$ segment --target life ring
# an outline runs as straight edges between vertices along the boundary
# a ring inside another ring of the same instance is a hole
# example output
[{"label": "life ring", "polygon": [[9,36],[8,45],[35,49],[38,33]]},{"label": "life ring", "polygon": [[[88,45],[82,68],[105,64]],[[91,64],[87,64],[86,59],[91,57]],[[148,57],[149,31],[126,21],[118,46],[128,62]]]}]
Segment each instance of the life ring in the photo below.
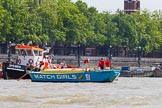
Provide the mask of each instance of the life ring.
[{"label": "life ring", "polygon": [[29,59],[28,62],[29,64],[33,64],[33,60],[31,59]]},{"label": "life ring", "polygon": [[17,62],[17,64],[21,64],[21,59],[18,59]]},{"label": "life ring", "polygon": [[78,79],[81,80],[83,79],[83,76],[82,75],[78,75]]}]

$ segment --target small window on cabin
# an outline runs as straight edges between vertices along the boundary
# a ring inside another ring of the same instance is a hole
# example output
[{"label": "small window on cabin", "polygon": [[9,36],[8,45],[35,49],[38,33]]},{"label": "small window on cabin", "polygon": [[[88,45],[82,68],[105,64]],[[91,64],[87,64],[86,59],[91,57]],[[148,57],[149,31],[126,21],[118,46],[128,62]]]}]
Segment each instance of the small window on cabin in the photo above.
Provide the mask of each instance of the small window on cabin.
[{"label": "small window on cabin", "polygon": [[17,49],[16,52],[17,55],[18,53],[18,56],[21,56],[21,53],[19,49]]},{"label": "small window on cabin", "polygon": [[35,56],[39,56],[39,52],[36,50],[34,50],[34,52]]},{"label": "small window on cabin", "polygon": [[24,49],[21,49],[20,52],[22,56],[26,56],[26,53]]},{"label": "small window on cabin", "polygon": [[39,51],[39,56],[42,56],[42,51]]},{"label": "small window on cabin", "polygon": [[33,56],[33,54],[32,50],[26,50],[28,56]]}]

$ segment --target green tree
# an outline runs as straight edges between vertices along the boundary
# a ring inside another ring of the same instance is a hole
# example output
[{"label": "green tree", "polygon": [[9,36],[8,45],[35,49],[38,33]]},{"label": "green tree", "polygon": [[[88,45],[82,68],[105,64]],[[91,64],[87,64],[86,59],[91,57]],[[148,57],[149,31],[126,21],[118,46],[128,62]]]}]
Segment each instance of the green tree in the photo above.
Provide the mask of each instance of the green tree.
[{"label": "green tree", "polygon": [[0,19],[0,39],[1,41],[5,41],[6,39],[6,37],[4,37],[4,33],[5,34],[3,30],[4,30],[7,25],[5,26],[6,23],[5,22],[6,19],[4,18],[8,17],[5,15],[7,15],[7,11],[3,8],[1,2],[0,3],[0,16],[1,14]]},{"label": "green tree", "polygon": [[12,2],[14,1],[10,0],[1,0],[0,3],[1,7],[2,5],[1,9],[2,9],[0,18],[2,22],[1,29],[1,38],[6,42],[7,42],[13,37],[10,36],[12,27],[11,23],[13,18],[12,17],[11,11],[12,7]]},{"label": "green tree", "polygon": [[137,18],[137,22],[138,38],[138,46],[141,46],[144,52],[147,53],[153,51],[155,49],[159,49],[160,47],[161,40],[160,25],[160,20],[155,18],[151,17],[151,13],[147,11],[143,11],[142,10],[141,15],[137,15],[136,18]]},{"label": "green tree", "polygon": [[106,32],[104,34],[107,39],[106,38],[105,45],[107,46],[111,46],[109,45],[114,46],[119,46],[120,45],[119,41],[120,43],[120,39],[117,34],[119,29],[117,26],[117,22],[113,22],[113,18],[117,15],[112,15],[109,13],[106,12],[103,14],[104,18],[104,22],[106,25],[105,30]]},{"label": "green tree", "polygon": [[60,0],[62,1],[58,2],[58,8],[57,13],[59,20],[59,25],[61,25],[60,28],[65,33],[66,39],[65,43],[68,44],[86,44],[87,40],[86,38],[88,33],[87,34],[88,30],[86,29],[88,25],[88,21],[86,17],[82,14],[81,13],[78,8],[74,3],[69,2],[69,0]]}]

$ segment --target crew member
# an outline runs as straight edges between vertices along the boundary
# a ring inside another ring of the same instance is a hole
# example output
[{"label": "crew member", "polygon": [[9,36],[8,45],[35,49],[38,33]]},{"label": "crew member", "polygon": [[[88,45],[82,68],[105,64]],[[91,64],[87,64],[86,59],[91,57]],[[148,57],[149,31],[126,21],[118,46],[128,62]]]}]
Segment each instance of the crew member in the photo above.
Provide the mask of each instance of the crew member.
[{"label": "crew member", "polygon": [[69,64],[68,63],[67,68],[71,68],[73,67]]},{"label": "crew member", "polygon": [[43,62],[44,64],[43,69],[48,69],[49,67],[48,56],[45,56],[44,60],[43,58]]},{"label": "crew member", "polygon": [[61,70],[62,69],[65,68],[65,62],[61,62],[60,65]]},{"label": "crew member", "polygon": [[49,68],[53,69],[54,68],[52,62],[51,58],[49,56],[47,57],[48,61]]},{"label": "crew member", "polygon": [[39,65],[41,70],[43,70],[44,66],[44,62],[42,61],[41,60]]},{"label": "crew member", "polygon": [[105,61],[105,67],[106,69],[110,69],[110,60],[107,58]]},{"label": "crew member", "polygon": [[101,70],[104,69],[104,64],[105,64],[103,59],[102,57],[99,61],[99,64],[98,65]]},{"label": "crew member", "polygon": [[89,59],[87,57],[84,61],[85,69],[87,70],[88,69]]}]

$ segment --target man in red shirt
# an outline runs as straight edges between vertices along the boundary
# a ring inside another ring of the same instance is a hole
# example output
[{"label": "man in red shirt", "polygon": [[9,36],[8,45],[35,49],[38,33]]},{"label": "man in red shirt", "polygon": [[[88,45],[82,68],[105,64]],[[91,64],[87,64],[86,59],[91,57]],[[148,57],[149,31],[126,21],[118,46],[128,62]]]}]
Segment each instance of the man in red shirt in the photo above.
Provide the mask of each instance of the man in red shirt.
[{"label": "man in red shirt", "polygon": [[111,60],[107,59],[105,61],[105,67],[106,69],[110,69],[110,61]]},{"label": "man in red shirt", "polygon": [[87,57],[84,61],[85,69],[87,70],[89,66],[88,67],[89,61],[89,59]]},{"label": "man in red shirt", "polygon": [[105,65],[103,58],[102,57],[99,61],[98,67],[99,65],[100,69],[104,69],[104,65]]},{"label": "man in red shirt", "polygon": [[87,57],[84,61],[84,64],[88,64],[89,63],[89,59]]}]

